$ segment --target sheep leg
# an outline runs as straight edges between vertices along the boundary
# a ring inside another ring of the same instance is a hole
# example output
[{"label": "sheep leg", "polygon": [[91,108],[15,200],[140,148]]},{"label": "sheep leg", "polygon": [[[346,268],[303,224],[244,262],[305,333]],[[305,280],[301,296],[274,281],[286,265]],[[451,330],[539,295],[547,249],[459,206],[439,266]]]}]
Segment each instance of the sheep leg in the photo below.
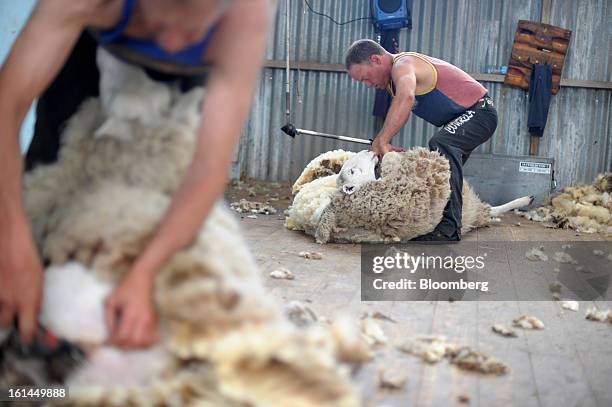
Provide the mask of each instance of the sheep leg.
[{"label": "sheep leg", "polygon": [[322,244],[329,242],[331,235],[334,231],[336,227],[336,217],[332,205],[329,205],[323,212],[320,219],[315,232],[315,238],[317,243]]},{"label": "sheep leg", "polygon": [[526,196],[514,200],[507,203],[499,206],[491,207],[490,213],[491,217],[496,217],[511,210],[520,208],[529,205],[533,202],[534,198],[533,196]]}]

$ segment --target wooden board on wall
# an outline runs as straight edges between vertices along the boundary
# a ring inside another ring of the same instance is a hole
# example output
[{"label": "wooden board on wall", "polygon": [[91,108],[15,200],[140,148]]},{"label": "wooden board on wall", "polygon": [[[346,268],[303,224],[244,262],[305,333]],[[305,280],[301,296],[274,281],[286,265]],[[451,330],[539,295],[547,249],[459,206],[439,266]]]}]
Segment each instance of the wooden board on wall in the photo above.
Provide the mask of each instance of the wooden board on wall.
[{"label": "wooden board on wall", "polygon": [[552,93],[556,94],[559,90],[562,71],[569,46],[572,31],[555,26],[523,20],[519,20],[513,44],[507,72],[504,83],[528,89],[533,64],[548,64],[552,66],[553,74],[553,84]]}]

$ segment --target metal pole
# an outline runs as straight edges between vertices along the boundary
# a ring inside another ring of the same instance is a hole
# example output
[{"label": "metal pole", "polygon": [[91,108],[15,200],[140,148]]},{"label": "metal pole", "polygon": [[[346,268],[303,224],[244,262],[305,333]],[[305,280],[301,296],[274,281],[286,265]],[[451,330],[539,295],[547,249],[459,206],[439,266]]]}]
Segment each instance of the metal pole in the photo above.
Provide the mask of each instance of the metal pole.
[{"label": "metal pole", "polygon": [[286,110],[285,114],[286,118],[285,122],[288,123],[290,122],[291,105],[290,84],[290,57],[289,53],[290,41],[290,11],[289,13],[290,5],[290,0],[286,0],[286,87],[285,98]]}]

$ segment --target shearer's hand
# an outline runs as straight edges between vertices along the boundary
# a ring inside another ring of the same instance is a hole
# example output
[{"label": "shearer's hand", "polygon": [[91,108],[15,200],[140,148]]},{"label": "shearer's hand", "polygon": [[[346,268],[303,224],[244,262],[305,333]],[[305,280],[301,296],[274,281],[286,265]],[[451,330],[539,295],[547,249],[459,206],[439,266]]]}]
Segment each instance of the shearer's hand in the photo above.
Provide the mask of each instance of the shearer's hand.
[{"label": "shearer's hand", "polygon": [[391,152],[401,152],[405,151],[402,148],[393,146],[387,142],[383,142],[380,138],[376,138],[373,142],[371,147],[373,152],[376,153],[380,160],[381,160],[386,153]]},{"label": "shearer's hand", "polygon": [[106,299],[106,321],[110,338],[108,344],[124,348],[143,348],[151,346],[159,341],[158,319],[153,297],[153,278],[145,273],[139,273],[132,270]]},{"label": "shearer's hand", "polygon": [[11,328],[16,317],[22,343],[29,344],[37,331],[38,325],[37,321],[42,297],[43,278],[42,265],[28,227],[15,228],[8,233],[0,233],[0,328]]},{"label": "shearer's hand", "polygon": [[388,142],[384,142],[378,137],[376,138],[375,138],[371,146],[372,151],[381,159],[387,152],[391,151],[391,146]]}]

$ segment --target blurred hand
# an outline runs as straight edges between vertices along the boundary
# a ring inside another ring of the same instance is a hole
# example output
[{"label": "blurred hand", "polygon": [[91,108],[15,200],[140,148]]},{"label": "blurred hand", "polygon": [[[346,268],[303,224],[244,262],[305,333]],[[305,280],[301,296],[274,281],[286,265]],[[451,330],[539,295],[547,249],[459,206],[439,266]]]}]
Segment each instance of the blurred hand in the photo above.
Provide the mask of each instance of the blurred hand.
[{"label": "blurred hand", "polygon": [[13,323],[17,319],[21,342],[28,345],[32,340],[38,328],[38,315],[42,298],[43,276],[41,261],[30,233],[26,224],[21,228],[17,228],[7,232],[0,233],[0,328],[11,328]]},{"label": "blurred hand", "polygon": [[158,319],[153,297],[153,278],[149,275],[132,270],[107,298],[106,303],[106,321],[109,333],[109,345],[125,348],[143,348],[151,346],[159,341]]}]

